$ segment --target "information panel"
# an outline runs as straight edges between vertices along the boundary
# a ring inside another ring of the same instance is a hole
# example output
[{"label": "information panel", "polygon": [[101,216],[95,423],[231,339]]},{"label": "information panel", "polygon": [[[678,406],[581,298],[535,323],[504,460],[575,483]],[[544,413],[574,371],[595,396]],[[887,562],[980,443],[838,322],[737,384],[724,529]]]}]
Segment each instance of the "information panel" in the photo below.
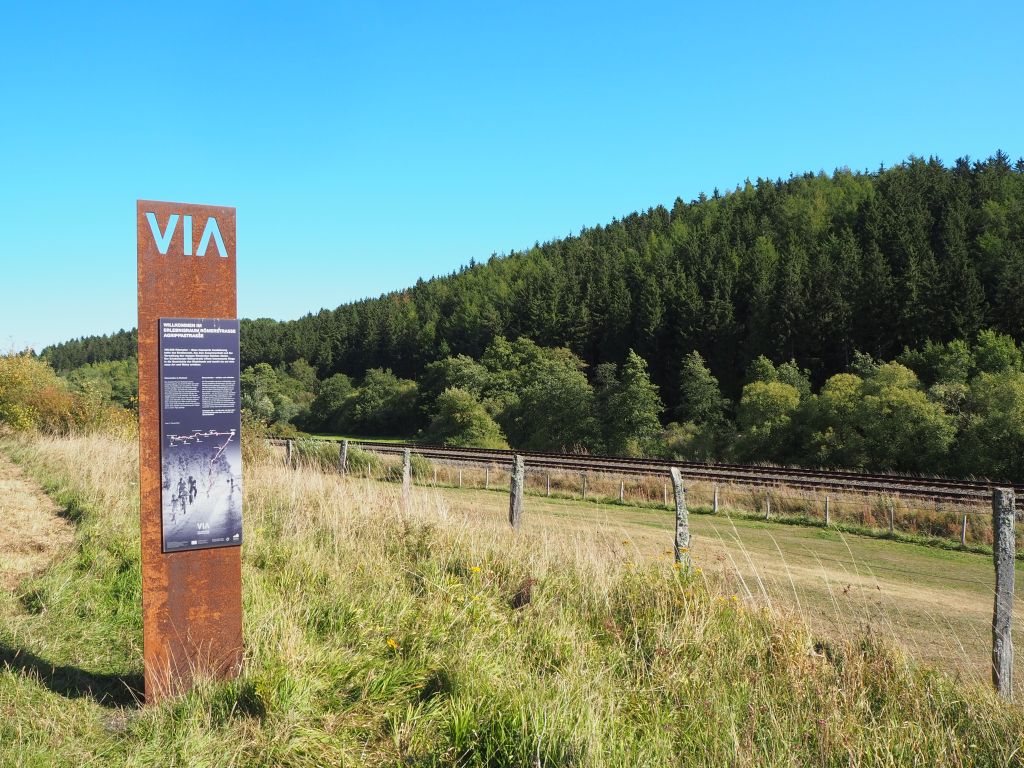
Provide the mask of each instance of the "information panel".
[{"label": "information panel", "polygon": [[239,342],[239,322],[233,319],[160,318],[159,323],[162,534],[163,553],[240,545],[242,536],[242,504]]}]

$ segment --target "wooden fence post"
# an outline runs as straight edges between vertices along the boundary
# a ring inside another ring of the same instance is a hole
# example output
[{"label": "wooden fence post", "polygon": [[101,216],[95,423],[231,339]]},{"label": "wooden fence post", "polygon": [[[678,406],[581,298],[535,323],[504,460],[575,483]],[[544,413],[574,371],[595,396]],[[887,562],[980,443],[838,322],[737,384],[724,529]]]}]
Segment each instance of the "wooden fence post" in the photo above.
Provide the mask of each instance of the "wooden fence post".
[{"label": "wooden fence post", "polygon": [[586,500],[587,484],[587,480],[585,472],[582,476],[582,499]]},{"label": "wooden fence post", "polygon": [[992,630],[993,637],[992,660],[992,679],[997,692],[1006,699],[1012,700],[1013,649],[1011,632],[1014,585],[1015,549],[1015,495],[1012,489],[993,489],[993,551],[995,570],[995,591]]},{"label": "wooden fence post", "polygon": [[966,547],[967,523],[967,514],[965,511],[962,517],[961,540],[961,547]]},{"label": "wooden fence post", "polygon": [[690,560],[689,552],[690,538],[688,523],[688,513],[685,494],[680,470],[673,466],[670,470],[670,475],[673,488],[676,511],[675,522],[674,557],[677,564],[689,564]]},{"label": "wooden fence post", "polygon": [[663,483],[663,502],[664,506],[668,507],[668,497],[667,484]]},{"label": "wooden fence post", "polygon": [[436,463],[433,468],[433,485],[437,486],[437,468]]},{"label": "wooden fence post", "polygon": [[461,488],[463,487],[463,471],[461,467],[460,466],[458,473],[458,487]]},{"label": "wooden fence post", "polygon": [[490,480],[489,467],[485,467],[485,490],[489,490],[490,484]]},{"label": "wooden fence post", "polygon": [[624,481],[620,481],[619,500],[620,504],[624,502]]},{"label": "wooden fence post", "polygon": [[825,496],[825,510],[824,515],[825,525],[827,528],[830,524],[830,498],[827,493]]},{"label": "wooden fence post", "polygon": [[411,497],[411,449],[407,448],[403,452],[402,489],[402,499],[404,507],[408,507]]},{"label": "wooden fence post", "polygon": [[551,490],[551,484],[550,471],[546,475],[546,496],[550,498]]},{"label": "wooden fence post", "polygon": [[766,494],[765,501],[765,521],[769,520],[771,512],[771,498],[769,494]]},{"label": "wooden fence post", "polygon": [[892,537],[894,536],[894,504],[890,499],[889,506],[889,536]]},{"label": "wooden fence post", "polygon": [[289,438],[286,442],[286,464],[289,468],[293,468],[293,440]]},{"label": "wooden fence post", "polygon": [[347,475],[347,469],[349,441],[347,440],[343,440],[341,446],[339,457],[339,470],[342,475]]},{"label": "wooden fence post", "polygon": [[713,513],[718,515],[719,509],[719,493],[717,483],[713,489]]},{"label": "wooden fence post", "polygon": [[525,462],[521,455],[514,456],[512,472],[510,480],[510,495],[509,522],[513,530],[519,531],[523,508],[523,496],[525,476]]}]

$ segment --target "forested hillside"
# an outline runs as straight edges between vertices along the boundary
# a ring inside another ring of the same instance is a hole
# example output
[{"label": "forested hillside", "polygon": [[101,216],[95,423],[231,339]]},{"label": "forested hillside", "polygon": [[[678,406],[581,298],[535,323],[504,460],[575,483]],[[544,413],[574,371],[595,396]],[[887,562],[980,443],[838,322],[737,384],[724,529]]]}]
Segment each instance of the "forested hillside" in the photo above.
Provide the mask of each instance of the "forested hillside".
[{"label": "forested hillside", "polygon": [[[481,264],[400,291],[289,321],[247,320],[242,325],[243,388],[248,409],[272,425],[363,434],[423,434],[447,442],[615,452],[659,452],[685,456],[1004,476],[1024,474],[1024,461],[1012,457],[1024,450],[1024,368],[1018,343],[1024,338],[1024,162],[999,153],[982,162],[911,159],[895,168],[749,181],[730,192],[658,208]],[[134,331],[47,347],[41,355],[61,372],[91,364],[77,379],[91,382],[114,371],[95,365],[134,353]],[[113,389],[131,401],[123,381]]]},{"label": "forested hillside", "polygon": [[[729,395],[737,394],[747,365],[761,354],[776,361],[795,359],[818,383],[847,367],[855,350],[890,360],[906,346],[971,337],[987,326],[1024,339],[1024,163],[999,154],[981,163],[959,161],[947,169],[937,160],[916,159],[876,173],[807,174],[785,180],[748,182],[729,193],[659,208],[482,264],[375,299],[348,304],[291,321],[249,320],[243,330],[243,365],[309,360],[322,378],[339,371],[353,376],[375,367],[390,368],[396,375],[417,378],[428,362],[459,353],[478,358],[495,336],[526,336],[543,346],[566,346],[589,364],[623,360],[630,347],[647,361],[669,407],[674,406],[683,357],[699,350]],[[134,340],[124,332],[104,340],[93,337],[48,348],[42,354],[59,370],[133,354]]]}]

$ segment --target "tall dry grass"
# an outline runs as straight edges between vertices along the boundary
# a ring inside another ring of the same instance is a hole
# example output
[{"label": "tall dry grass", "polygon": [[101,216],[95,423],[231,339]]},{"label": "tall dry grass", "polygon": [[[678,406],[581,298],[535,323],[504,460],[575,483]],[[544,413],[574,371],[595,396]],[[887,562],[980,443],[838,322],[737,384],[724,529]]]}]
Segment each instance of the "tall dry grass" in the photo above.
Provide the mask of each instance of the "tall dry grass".
[{"label": "tall dry grass", "polygon": [[76,548],[69,558],[4,602],[0,645],[83,674],[76,689],[15,661],[0,677],[0,764],[609,766],[1020,765],[1024,716],[982,687],[957,687],[868,637],[817,647],[803,625],[716,593],[696,574],[664,564],[633,566],[575,538],[541,532],[515,536],[504,526],[454,514],[437,494],[418,488],[404,509],[396,486],[308,469],[291,470],[253,450],[246,468],[243,563],[246,651],[245,673],[233,683],[207,682],[180,699],[141,709],[127,705],[115,681],[140,672],[137,449],[133,442],[96,437],[8,441],[2,446],[43,483],[77,521]]}]

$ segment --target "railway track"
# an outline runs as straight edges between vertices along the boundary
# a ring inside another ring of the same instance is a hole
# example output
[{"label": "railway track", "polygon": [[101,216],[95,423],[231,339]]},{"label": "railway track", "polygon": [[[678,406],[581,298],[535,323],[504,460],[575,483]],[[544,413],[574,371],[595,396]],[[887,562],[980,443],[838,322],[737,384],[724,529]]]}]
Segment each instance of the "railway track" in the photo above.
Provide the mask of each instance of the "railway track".
[{"label": "railway track", "polygon": [[[790,487],[796,489],[914,499],[969,506],[980,506],[990,504],[992,491],[998,484],[981,480],[964,480],[844,471],[830,471],[756,465],[722,464],[619,457],[598,457],[582,455],[472,448],[455,448],[417,444],[351,440],[349,444],[380,454],[399,455],[408,449],[425,458],[454,463],[481,465],[510,465],[514,455],[523,455],[528,469],[554,470],[640,476],[665,475],[671,467],[678,467],[684,477],[694,480],[759,487]],[[1019,508],[1024,508],[1024,486],[1015,486]],[[306,438],[311,441],[337,443],[323,438]],[[282,445],[284,440],[271,441]]]}]

